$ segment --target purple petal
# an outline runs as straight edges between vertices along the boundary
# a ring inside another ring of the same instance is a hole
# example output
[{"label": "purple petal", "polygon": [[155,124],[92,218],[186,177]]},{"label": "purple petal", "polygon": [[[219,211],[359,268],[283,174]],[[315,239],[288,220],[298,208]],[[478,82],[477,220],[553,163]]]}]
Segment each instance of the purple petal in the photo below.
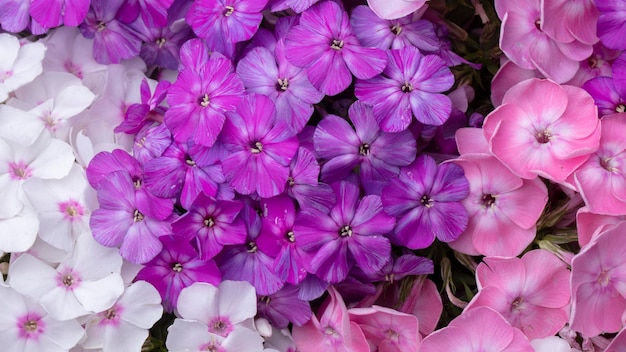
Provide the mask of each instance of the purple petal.
[{"label": "purple petal", "polygon": [[366,274],[376,272],[390,260],[391,245],[388,239],[382,236],[363,236],[355,235],[351,240],[348,247],[351,254],[360,269]]}]

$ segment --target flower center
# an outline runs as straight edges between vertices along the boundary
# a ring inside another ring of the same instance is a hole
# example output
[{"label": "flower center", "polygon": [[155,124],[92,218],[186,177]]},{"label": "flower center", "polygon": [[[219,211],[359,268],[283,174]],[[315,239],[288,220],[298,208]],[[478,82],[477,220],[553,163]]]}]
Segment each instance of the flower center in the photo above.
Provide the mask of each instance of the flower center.
[{"label": "flower center", "polygon": [[75,281],[72,275],[71,274],[67,274],[62,278],[62,282],[65,286],[70,287],[74,285]]},{"label": "flower center", "polygon": [[22,162],[18,162],[16,163],[9,163],[9,171],[10,177],[11,175],[13,179],[23,180],[27,179],[31,177],[31,172],[26,163]]},{"label": "flower center", "polygon": [[392,329],[387,329],[389,330],[385,331],[386,338],[389,340],[398,341],[399,335],[396,331]]},{"label": "flower center", "polygon": [[289,176],[287,182],[289,186],[291,186],[295,185],[295,181],[292,176]]},{"label": "flower center", "polygon": [[141,188],[142,182],[141,178],[137,177],[133,177],[133,186],[137,189]]},{"label": "flower center", "polygon": [[228,335],[233,329],[228,319],[229,318],[224,318],[220,316],[218,316],[210,322],[209,321],[208,327],[209,325],[209,331],[213,333],[224,337]]},{"label": "flower center", "polygon": [[183,268],[182,264],[180,263],[174,263],[172,266],[172,270],[178,273],[182,272]]},{"label": "flower center", "polygon": [[543,130],[545,131],[537,132],[536,137],[537,142],[538,142],[541,144],[545,144],[549,142],[552,138],[552,134],[547,130]]},{"label": "flower center", "polygon": [[347,237],[352,236],[353,232],[350,226],[348,225],[344,225],[344,226],[340,228],[339,233],[340,236],[343,237]]},{"label": "flower center", "polygon": [[29,320],[25,322],[23,326],[24,329],[27,333],[31,333],[37,330],[38,328],[38,324],[36,320]]},{"label": "flower center", "polygon": [[618,104],[620,105],[616,106],[615,111],[619,113],[625,112],[626,110],[626,105],[622,104]]},{"label": "flower center", "polygon": [[390,31],[395,35],[397,36],[398,35],[402,32],[402,27],[398,24],[393,25],[395,26],[390,27]]},{"label": "flower center", "polygon": [[484,194],[482,197],[482,205],[485,207],[493,207],[495,206],[496,198],[491,194]]},{"label": "flower center", "polygon": [[520,310],[523,308],[522,305],[524,302],[523,298],[521,297],[517,297],[511,304],[511,309],[514,310]]},{"label": "flower center", "polygon": [[597,282],[600,286],[605,287],[610,283],[610,275],[609,271],[605,270],[602,270],[598,276],[597,278]]},{"label": "flower center", "polygon": [[96,30],[100,32],[106,29],[106,23],[102,21],[98,22],[96,26]]},{"label": "flower center", "polygon": [[326,328],[325,326],[324,332],[326,335],[330,335],[337,336],[338,334],[338,333],[333,327],[329,326],[327,326]]},{"label": "flower center", "polygon": [[414,88],[413,87],[411,83],[405,82],[404,85],[401,86],[401,91],[405,93],[409,93],[413,91]]},{"label": "flower center", "polygon": [[288,78],[282,78],[284,79],[278,78],[276,88],[279,91],[285,91],[288,89],[289,85],[289,83]]},{"label": "flower center", "polygon": [[587,60],[587,63],[589,67],[593,69],[594,68],[598,67],[599,60],[595,57],[594,56],[590,56]]},{"label": "flower center", "polygon": [[215,224],[215,222],[213,218],[211,217],[206,217],[203,222],[206,227],[213,227]]},{"label": "flower center", "polygon": [[109,320],[113,319],[117,316],[116,312],[114,308],[111,308],[107,310],[104,316],[105,316],[105,318]]},{"label": "flower center", "polygon": [[258,154],[262,152],[263,148],[262,143],[257,141],[257,142],[254,143],[252,147],[251,145],[251,153],[256,154]]},{"label": "flower center", "polygon": [[263,296],[259,298],[260,301],[266,303],[264,304],[269,304],[271,301],[271,297],[269,296]]},{"label": "flower center", "polygon": [[144,216],[139,210],[135,209],[133,214],[133,218],[134,222],[139,222],[144,220]]},{"label": "flower center", "polygon": [[209,94],[204,94],[203,96],[198,99],[199,105],[206,108],[210,103],[210,99],[208,95]]},{"label": "flower center", "polygon": [[195,167],[196,165],[195,161],[187,154],[185,156],[185,163],[190,166]]},{"label": "flower center", "polygon": [[335,39],[333,39],[331,43],[330,47],[335,50],[340,50],[343,48],[344,44],[343,40]]},{"label": "flower center", "polygon": [[365,156],[369,155],[370,153],[370,145],[366,143],[364,143],[359,146],[359,154]]},{"label": "flower center", "polygon": [[542,24],[540,19],[537,19],[534,24],[535,24],[536,29],[540,31],[541,31],[541,24]]},{"label": "flower center", "polygon": [[293,231],[289,231],[285,234],[285,238],[290,242],[293,243],[295,242],[295,238],[294,233]]},{"label": "flower center", "polygon": [[232,15],[234,13],[235,9],[234,7],[229,5],[230,6],[225,6],[225,10],[223,12],[223,16],[228,17]]},{"label": "flower center", "polygon": [[166,38],[162,37],[160,38],[159,38],[154,42],[159,46],[157,47],[162,48],[166,42]]},{"label": "flower center", "polygon": [[249,242],[247,245],[247,252],[250,253],[256,253],[258,249],[258,248],[255,242]]},{"label": "flower center", "polygon": [[426,195],[424,195],[420,200],[420,204],[425,207],[428,208],[429,208],[433,207],[434,203],[434,202],[430,196]]}]

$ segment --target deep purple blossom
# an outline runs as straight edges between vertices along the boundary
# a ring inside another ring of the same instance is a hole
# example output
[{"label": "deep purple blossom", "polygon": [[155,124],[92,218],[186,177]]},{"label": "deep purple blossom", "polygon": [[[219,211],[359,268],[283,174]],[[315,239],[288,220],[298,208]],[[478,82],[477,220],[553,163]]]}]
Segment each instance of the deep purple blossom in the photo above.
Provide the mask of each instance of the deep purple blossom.
[{"label": "deep purple blossom", "polygon": [[612,69],[612,77],[607,77],[601,76],[587,81],[582,87],[593,97],[594,101],[598,108],[599,115],[603,116],[616,113],[621,113],[626,111],[626,54],[622,54],[613,62]]},{"label": "deep purple blossom", "polygon": [[359,186],[347,181],[332,184],[338,200],[328,215],[317,211],[302,212],[296,220],[295,231],[298,235],[299,245],[306,251],[315,253],[310,265],[310,269],[315,272],[317,276],[331,283],[337,283],[343,281],[348,275],[348,271],[353,265],[357,265],[365,272],[371,273],[380,269],[389,259],[391,247],[389,241],[384,235],[392,231],[396,220],[384,213],[380,197],[375,195],[368,195],[359,200]]},{"label": "deep purple blossom", "polygon": [[357,100],[349,109],[349,116],[354,128],[344,119],[334,115],[328,115],[318,124],[314,136],[315,151],[319,158],[326,160],[321,169],[321,177],[324,182],[331,183],[345,178],[356,166],[360,166],[359,173],[362,183],[378,184],[380,189],[390,179],[398,174],[400,166],[408,166],[416,157],[416,142],[411,132],[407,130],[395,133],[381,132],[370,107]]},{"label": "deep purple blossom", "polygon": [[398,19],[390,20],[381,19],[368,6],[360,5],[352,10],[351,23],[357,37],[364,46],[376,47],[384,50],[391,49],[400,49],[406,46],[415,46],[422,52],[435,51],[439,49],[439,39],[435,31],[435,27],[433,23],[427,20],[415,18],[414,13]]},{"label": "deep purple blossom", "polygon": [[136,276],[136,280],[145,280],[154,286],[159,292],[161,296],[165,310],[171,313],[176,307],[179,293],[183,288],[187,287],[196,282],[206,282],[217,286],[221,281],[221,275],[219,270],[213,260],[202,260],[198,257],[198,253],[192,246],[179,236],[171,235],[167,236],[163,236],[159,238],[163,245],[162,251],[142,268]]},{"label": "deep purple blossom", "polygon": [[94,45],[93,50],[95,59],[98,63],[105,64],[119,63],[123,60],[135,57],[140,53],[141,41],[134,31],[115,17],[124,0],[92,0],[91,8],[80,28],[83,36],[90,39],[94,38]]},{"label": "deep purple blossom", "polygon": [[258,246],[256,241],[261,230],[262,224],[261,219],[255,210],[249,206],[244,206],[241,215],[247,229],[247,237],[245,243],[236,245],[226,246],[224,248],[217,258],[218,265],[222,273],[224,280],[246,281],[253,285],[258,295],[270,295],[276,292],[283,287],[284,283],[274,269],[274,258],[267,253],[263,248]]},{"label": "deep purple blossom", "polygon": [[393,255],[389,262],[381,268],[381,270],[373,274],[367,276],[373,280],[371,281],[385,281],[391,283],[402,280],[404,277],[412,275],[419,275],[432,274],[434,271],[434,266],[433,261],[427,258],[417,256],[413,254],[405,254],[397,257]]},{"label": "deep purple blossom", "polygon": [[194,240],[199,251],[201,260],[207,260],[212,258],[221,251],[224,245],[232,245],[245,243],[247,234],[246,227],[239,214],[244,204],[238,201],[215,200],[201,193],[192,204],[187,213],[182,216],[172,223],[172,230],[175,234],[184,236],[187,240]]},{"label": "deep purple blossom", "polygon": [[98,189],[98,201],[101,207],[92,213],[90,220],[90,226],[92,230],[94,239],[101,244],[108,247],[120,246],[120,254],[126,259],[134,263],[143,264],[153,259],[163,249],[158,237],[171,233],[169,222],[158,220],[147,215],[140,211],[138,205],[132,179],[127,171],[117,171],[110,174],[100,182]]},{"label": "deep purple blossom", "polygon": [[167,25],[168,10],[174,1],[175,0],[126,0],[124,4],[121,7],[117,15],[119,20],[125,23],[131,23],[140,17],[141,21],[151,28],[159,28]]},{"label": "deep purple blossom", "polygon": [[194,143],[209,147],[214,144],[224,124],[226,111],[234,111],[241,100],[244,89],[243,84],[236,74],[230,61],[223,57],[207,57],[203,47],[194,46],[195,51],[188,53],[181,51],[181,61],[183,61],[183,55],[193,61],[196,66],[182,68],[177,79],[168,92],[167,101],[170,107],[165,115],[165,124],[170,129],[175,140],[186,143],[190,137]]},{"label": "deep purple blossom", "polygon": [[154,89],[154,93],[152,93],[148,80],[144,78],[140,87],[141,103],[132,104],[127,108],[124,120],[121,124],[114,128],[114,132],[123,132],[129,134],[135,134],[146,125],[155,121],[162,122],[162,116],[165,110],[159,106],[165,98],[167,91],[172,84],[168,81],[163,80],[158,83]]},{"label": "deep purple blossom", "polygon": [[388,132],[399,132],[407,129],[414,116],[421,123],[431,125],[441,125],[448,119],[452,107],[451,100],[445,95],[440,93],[447,91],[454,85],[454,76],[443,60],[435,55],[422,56],[416,47],[405,47],[401,49],[388,51],[389,60],[387,66],[381,75],[368,80],[357,80],[355,88],[355,95],[365,103],[372,106],[374,114],[379,123],[382,130]]},{"label": "deep purple blossom", "polygon": [[334,192],[327,184],[318,182],[320,171],[320,167],[312,151],[303,147],[299,147],[296,155],[290,165],[290,171],[286,190],[288,195],[297,200],[299,205],[302,210],[316,209],[321,212],[327,213],[334,204],[336,200]]},{"label": "deep purple blossom", "polygon": [[210,197],[215,197],[218,191],[219,184],[225,182],[222,167],[219,162],[219,149],[214,147],[209,148],[189,142],[185,143],[179,143],[173,142],[161,157],[149,160],[144,166],[146,187],[157,196],[165,198],[179,198],[181,205],[185,208],[189,208],[199,194],[203,193]]},{"label": "deep purple blossom", "polygon": [[626,5],[623,1],[605,0],[595,0],[595,4],[600,12],[600,15],[598,19],[597,32],[599,38],[606,47],[613,49],[626,49],[626,41],[623,39],[626,38]]},{"label": "deep purple blossom", "polygon": [[311,7],[301,15],[298,25],[289,30],[285,43],[285,56],[294,66],[307,68],[307,75],[313,86],[326,95],[335,95],[346,89],[352,83],[352,74],[361,79],[367,79],[375,76],[383,70],[387,60],[383,51],[377,48],[370,48],[361,46],[350,25],[348,14],[335,1],[323,1]]},{"label": "deep purple blossom", "polygon": [[[30,14],[37,23],[46,28],[53,28],[61,25],[70,26],[77,26],[82,23],[89,9],[91,0],[32,0],[30,3]],[[22,2],[30,2],[27,0],[22,0]]]},{"label": "deep purple blossom", "polygon": [[268,0],[198,0],[193,3],[186,17],[187,22],[198,36],[208,41],[236,43],[250,39],[256,32],[263,18],[261,12],[264,8]]},{"label": "deep purple blossom", "polygon": [[309,302],[298,298],[298,294],[299,290],[298,286],[290,285],[286,285],[281,290],[271,295],[259,295],[257,305],[259,315],[269,320],[272,325],[280,330],[288,327],[290,322],[297,326],[302,326],[312,317],[312,311]]},{"label": "deep purple blossom", "polygon": [[399,176],[391,180],[383,190],[382,197],[382,204],[386,213],[398,218],[394,233],[390,238],[394,244],[405,246],[412,249],[426,248],[433,243],[435,237],[444,242],[454,241],[466,228],[468,221],[468,213],[460,202],[469,195],[469,184],[461,168],[454,164],[445,164],[438,166],[433,158],[422,154],[411,165],[401,168]]},{"label": "deep purple blossom", "polygon": [[221,139],[225,148],[230,154],[222,162],[224,173],[234,189],[242,194],[250,194],[256,191],[260,196],[265,198],[277,195],[284,191],[289,176],[289,164],[294,156],[298,147],[298,139],[285,123],[277,122],[274,104],[268,97],[256,94],[251,94],[246,96],[236,112],[230,112],[221,135]]}]

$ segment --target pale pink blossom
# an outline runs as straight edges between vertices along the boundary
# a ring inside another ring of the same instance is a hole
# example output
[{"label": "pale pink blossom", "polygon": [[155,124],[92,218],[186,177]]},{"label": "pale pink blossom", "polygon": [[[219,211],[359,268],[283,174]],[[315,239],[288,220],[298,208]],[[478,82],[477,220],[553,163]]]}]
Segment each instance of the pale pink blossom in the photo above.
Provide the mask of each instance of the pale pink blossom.
[{"label": "pale pink blossom", "polygon": [[626,215],[615,216],[609,215],[598,214],[591,212],[587,205],[579,209],[576,215],[576,225],[578,236],[578,242],[581,248],[582,248],[588,244],[603,232],[626,220]]},{"label": "pale pink blossom", "polygon": [[382,19],[391,20],[401,18],[419,10],[421,8],[426,4],[427,0],[368,0],[367,3],[375,14]]},{"label": "pale pink blossom", "polygon": [[421,341],[421,336],[419,335],[418,320],[414,315],[403,313],[392,309],[374,305],[370,308],[353,308],[348,311],[351,322],[357,323],[363,332],[370,345],[375,347],[380,352],[409,351],[418,351]]}]

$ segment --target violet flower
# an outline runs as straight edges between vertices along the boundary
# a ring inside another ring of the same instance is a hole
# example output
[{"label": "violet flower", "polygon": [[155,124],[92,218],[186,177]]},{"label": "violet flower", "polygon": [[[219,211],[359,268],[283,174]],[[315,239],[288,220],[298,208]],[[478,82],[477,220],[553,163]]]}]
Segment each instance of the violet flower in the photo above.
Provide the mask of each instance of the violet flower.
[{"label": "violet flower", "polygon": [[440,93],[447,91],[454,85],[454,76],[443,60],[435,55],[422,55],[417,48],[408,46],[401,49],[388,51],[389,60],[387,66],[381,75],[368,80],[357,80],[355,88],[355,95],[365,103],[372,106],[374,115],[378,121],[382,130],[388,132],[399,132],[407,129],[414,116],[419,122],[429,125],[442,125],[449,117],[452,107],[451,100],[445,95]]},{"label": "violet flower", "polygon": [[318,182],[318,178],[320,173],[320,167],[312,151],[301,146],[298,150],[290,165],[290,171],[286,189],[286,193],[297,201],[302,210],[308,210],[315,209],[324,213],[328,213],[330,209],[335,203],[336,199],[333,191],[327,184]]},{"label": "violet flower", "polygon": [[622,54],[613,62],[612,69],[613,77],[605,77],[603,76],[592,79],[583,84],[582,88],[586,90],[593,98],[595,103],[598,108],[598,112],[600,116],[604,116],[617,113],[622,113],[626,111],[626,54]]},{"label": "violet flower", "polygon": [[151,28],[158,28],[166,26],[167,22],[168,9],[175,0],[126,0],[119,10],[117,15],[119,20],[125,23],[131,23],[139,17],[141,21]]},{"label": "violet flower", "polygon": [[399,176],[391,180],[383,190],[382,197],[382,204],[386,213],[398,218],[394,233],[390,238],[394,244],[402,245],[412,249],[426,248],[431,245],[436,237],[441,241],[448,242],[456,240],[468,225],[468,213],[460,202],[469,195],[469,184],[460,167],[454,164],[445,164],[438,166],[433,158],[422,154],[411,165],[401,168]]},{"label": "violet flower", "polygon": [[613,49],[626,49],[626,41],[623,40],[626,36],[626,9],[622,2],[610,0],[596,0],[595,4],[600,12],[597,25],[597,33],[599,38],[606,47]]},{"label": "violet flower", "polygon": [[296,152],[298,145],[297,138],[284,123],[276,122],[276,116],[273,102],[266,96],[255,94],[245,96],[237,112],[228,113],[228,117],[221,135],[224,146],[230,153],[222,162],[224,173],[234,189],[244,195],[250,194],[256,191],[263,198],[272,197],[283,192],[288,179],[289,171],[289,165]]},{"label": "violet flower", "polygon": [[298,298],[298,294],[299,290],[298,286],[287,285],[273,295],[258,295],[257,310],[259,315],[269,320],[272,325],[279,329],[287,328],[291,322],[296,326],[301,326],[308,322],[312,315],[312,311],[309,302]]},{"label": "violet flower", "polygon": [[359,187],[347,181],[342,181],[333,185],[338,201],[336,205],[331,209],[330,214],[324,214],[317,211],[302,212],[296,220],[295,231],[298,235],[298,242],[302,249],[315,253],[309,268],[316,273],[318,277],[331,283],[337,283],[343,281],[348,275],[349,269],[354,265],[358,265],[364,272],[372,273],[380,269],[389,259],[391,246],[388,239],[382,235],[391,232],[395,224],[395,219],[383,213],[381,198],[375,195],[369,195],[359,199]]},{"label": "violet flower", "polygon": [[188,243],[178,236],[170,236],[163,236],[159,238],[163,245],[162,251],[142,268],[136,276],[136,280],[145,280],[154,286],[158,291],[162,299],[165,310],[171,312],[175,310],[179,294],[182,289],[189,286],[195,282],[206,282],[216,286],[221,282],[221,274],[214,261],[200,259],[195,249]]},{"label": "violet flower", "polygon": [[141,83],[140,89],[141,99],[141,103],[132,104],[127,108],[124,120],[121,124],[114,128],[114,132],[123,132],[129,134],[135,134],[146,125],[155,121],[162,122],[163,109],[158,108],[165,98],[167,91],[172,84],[168,81],[163,80],[159,82],[154,89],[154,93],[152,93],[148,81],[145,77]]},{"label": "violet flower", "polygon": [[285,56],[294,66],[307,68],[307,75],[313,86],[326,95],[335,95],[346,89],[352,83],[352,74],[361,79],[369,79],[380,73],[384,68],[387,61],[383,51],[377,48],[362,47],[354,34],[350,25],[348,14],[335,1],[324,1],[314,5],[302,14],[298,25],[289,30],[285,43]]},{"label": "violet flower", "polygon": [[89,9],[91,0],[34,0],[28,1],[24,1],[24,3],[30,2],[30,14],[33,20],[43,27],[48,28],[53,28],[62,25],[74,27],[80,25],[83,21]]},{"label": "violet flower", "polygon": [[148,161],[154,158],[162,156],[163,152],[172,144],[171,134],[164,124],[154,124],[143,127],[135,136],[132,148],[132,153],[135,159],[137,159],[143,166]]},{"label": "violet flower", "polygon": [[206,196],[202,192],[192,204],[189,211],[172,223],[172,231],[176,234],[182,235],[189,240],[195,239],[195,242],[200,254],[200,259],[207,260],[212,258],[221,251],[224,245],[228,245],[241,244],[245,243],[247,233],[245,225],[242,220],[238,215],[243,207],[243,203],[236,201],[216,200]]}]

